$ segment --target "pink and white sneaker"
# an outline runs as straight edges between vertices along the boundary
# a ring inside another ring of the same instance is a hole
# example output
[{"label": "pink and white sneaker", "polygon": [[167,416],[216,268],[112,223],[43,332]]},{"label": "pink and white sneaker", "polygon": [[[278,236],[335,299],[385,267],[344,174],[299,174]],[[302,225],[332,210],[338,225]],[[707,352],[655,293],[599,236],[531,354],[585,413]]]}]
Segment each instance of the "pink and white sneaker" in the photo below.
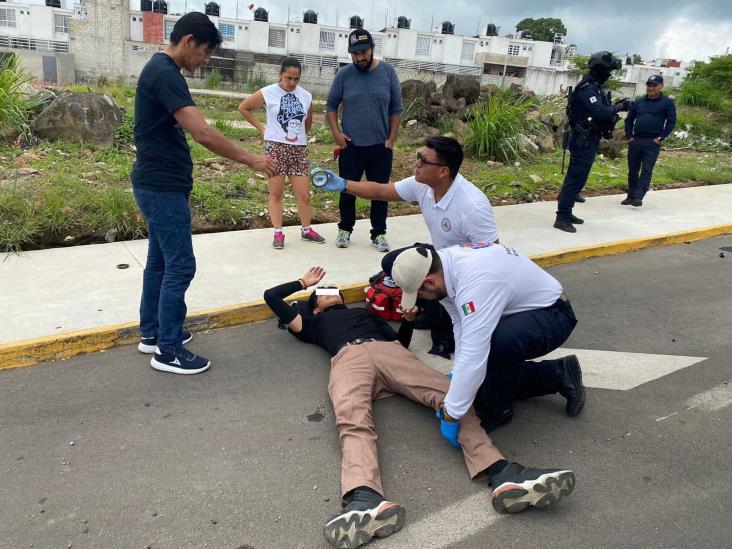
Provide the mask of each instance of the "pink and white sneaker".
[{"label": "pink and white sneaker", "polygon": [[321,235],[311,228],[306,229],[308,230],[301,230],[301,238],[306,241],[320,244],[325,243],[325,239]]},{"label": "pink and white sneaker", "polygon": [[274,235],[273,244],[273,248],[278,249],[283,249],[284,247],[284,243],[285,237],[284,232],[282,232],[276,231]]}]

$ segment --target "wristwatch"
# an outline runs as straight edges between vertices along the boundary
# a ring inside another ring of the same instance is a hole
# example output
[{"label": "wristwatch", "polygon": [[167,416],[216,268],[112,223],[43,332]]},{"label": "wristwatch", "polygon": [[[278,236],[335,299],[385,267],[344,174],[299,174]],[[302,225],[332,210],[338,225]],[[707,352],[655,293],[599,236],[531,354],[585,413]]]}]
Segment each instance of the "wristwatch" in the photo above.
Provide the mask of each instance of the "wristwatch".
[{"label": "wristwatch", "polygon": [[460,420],[450,416],[446,411],[445,407],[444,406],[444,402],[441,402],[438,411],[440,419],[449,423],[459,422],[458,421]]}]

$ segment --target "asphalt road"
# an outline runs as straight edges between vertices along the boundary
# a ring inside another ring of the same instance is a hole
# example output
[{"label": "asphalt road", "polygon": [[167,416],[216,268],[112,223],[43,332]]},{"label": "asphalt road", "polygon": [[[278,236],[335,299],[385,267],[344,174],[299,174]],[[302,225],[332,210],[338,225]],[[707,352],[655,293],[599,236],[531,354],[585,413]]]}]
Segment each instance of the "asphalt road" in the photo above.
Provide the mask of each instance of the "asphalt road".
[{"label": "asphalt road", "polygon": [[[210,371],[194,377],[157,373],[132,346],[58,363],[0,372],[0,548],[38,547],[161,548],[205,547],[250,549],[326,547],[320,528],[339,505],[339,444],[327,393],[328,361],[324,351],[302,344],[269,322],[196,335],[190,347],[215,361]],[[530,465],[572,468],[578,477],[575,492],[554,509],[499,517],[490,507],[488,487],[469,480],[460,453],[442,441],[432,412],[399,396],[374,405],[386,495],[401,502],[408,512],[405,530],[372,546],[376,548],[591,547],[730,547],[732,538],[732,388],[730,327],[732,323],[732,237],[580,262],[550,269],[565,285],[580,322],[566,348],[639,354],[610,355],[621,375],[640,374],[648,354],[693,357],[692,364],[625,390],[590,388],[586,408],[579,418],[566,418],[560,396],[519,402],[514,422],[494,433],[494,440],[509,458]],[[727,257],[719,258],[720,248],[730,246]]]}]

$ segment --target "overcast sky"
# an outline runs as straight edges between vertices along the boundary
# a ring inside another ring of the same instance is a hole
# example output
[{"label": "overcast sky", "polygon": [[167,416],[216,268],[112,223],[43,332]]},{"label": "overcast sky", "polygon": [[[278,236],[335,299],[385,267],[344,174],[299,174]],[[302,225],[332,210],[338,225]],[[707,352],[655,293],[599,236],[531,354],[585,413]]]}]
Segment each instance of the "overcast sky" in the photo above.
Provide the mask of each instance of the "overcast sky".
[{"label": "overcast sky", "polygon": [[[319,12],[319,23],[346,27],[349,16],[356,14],[365,19],[365,27],[370,30],[381,30],[387,21],[393,25],[400,14],[411,19],[413,29],[427,30],[446,20],[454,22],[456,34],[475,35],[480,28],[482,34],[488,22],[497,24],[501,36],[514,31],[516,23],[524,18],[558,17],[568,29],[567,42],[577,44],[579,53],[607,50],[622,54],[639,53],[644,59],[665,58],[706,60],[709,56],[732,53],[732,0],[702,0],[695,2],[687,0],[606,0],[601,2],[596,0],[531,0],[519,2],[515,0],[363,0],[356,2],[339,2],[331,0],[307,0],[289,3],[285,0],[264,0],[254,5],[268,10],[271,22],[286,22],[289,14],[290,20],[302,20],[302,13],[309,8]],[[169,0],[169,13],[198,9],[202,11],[206,0]],[[237,11],[237,0],[218,0],[225,17],[234,17]],[[252,18],[247,6],[254,0],[238,0],[239,18]],[[131,9],[139,9],[140,0],[130,0]],[[67,5],[72,5],[74,0],[66,0]],[[43,0],[31,0],[33,4]]]}]

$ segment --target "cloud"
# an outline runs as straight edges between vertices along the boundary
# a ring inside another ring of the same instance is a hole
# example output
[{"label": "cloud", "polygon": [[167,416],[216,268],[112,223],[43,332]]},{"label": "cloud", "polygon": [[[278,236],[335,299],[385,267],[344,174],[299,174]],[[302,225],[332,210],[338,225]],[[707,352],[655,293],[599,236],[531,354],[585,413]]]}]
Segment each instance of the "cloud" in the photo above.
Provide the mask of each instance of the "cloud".
[{"label": "cloud", "polygon": [[[701,0],[691,3],[686,0],[664,0],[660,2],[640,2],[636,0],[618,0],[600,3],[582,0],[544,1],[493,0],[489,3],[470,0],[367,0],[354,4],[338,4],[328,0],[309,0],[289,4],[280,0],[261,0],[255,4],[268,10],[272,22],[284,23],[288,19],[301,20],[304,10],[315,9],[322,24],[346,26],[350,15],[357,14],[364,18],[368,29],[381,29],[385,23],[394,24],[397,16],[404,15],[412,20],[412,28],[426,31],[446,20],[454,22],[457,34],[474,35],[477,31],[484,32],[488,23],[498,24],[502,35],[513,32],[517,22],[524,18],[559,17],[568,29],[567,41],[577,44],[579,51],[586,53],[601,50],[607,50],[622,54],[640,53],[644,58],[668,57],[690,60],[723,53],[730,42],[732,23],[732,2],[728,0]],[[202,10],[207,0],[168,0],[170,12],[183,12],[184,8]],[[223,16],[233,17],[237,10],[237,0],[219,0]],[[246,6],[253,0],[238,0],[238,13],[241,18],[252,17]],[[139,0],[129,0],[132,9],[139,9]]]}]

